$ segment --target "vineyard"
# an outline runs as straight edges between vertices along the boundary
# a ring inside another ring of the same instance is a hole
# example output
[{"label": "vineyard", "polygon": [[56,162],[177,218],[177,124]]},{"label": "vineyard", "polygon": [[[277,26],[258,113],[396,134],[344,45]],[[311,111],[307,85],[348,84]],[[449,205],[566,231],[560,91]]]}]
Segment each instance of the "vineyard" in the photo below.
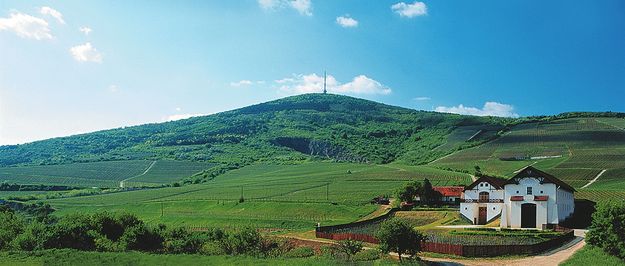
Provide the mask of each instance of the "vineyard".
[{"label": "vineyard", "polygon": [[507,176],[512,176],[516,170],[528,165],[533,165],[548,172],[578,188],[580,188],[596,177],[604,169],[608,170],[603,177],[589,188],[603,188],[602,183],[606,181],[625,189],[625,183],[615,183],[610,180],[620,180],[624,178],[622,169],[625,168],[625,132],[619,125],[624,124],[623,119],[611,118],[576,118],[547,122],[520,124],[498,139],[480,146],[461,151],[435,162],[431,164],[443,169],[447,168],[472,172],[477,164],[486,173]]},{"label": "vineyard", "polygon": [[178,180],[214,166],[213,164],[205,163],[174,161],[159,161],[132,160],[128,161],[109,161],[89,163],[79,163],[59,165],[25,166],[15,167],[6,167],[0,168],[0,182],[24,184],[62,185],[82,187],[118,187],[120,181],[131,178],[135,181],[139,181],[142,184],[167,184]]},{"label": "vineyard", "polygon": [[471,181],[469,175],[425,167],[391,165],[381,166],[345,163],[330,163],[320,162],[297,165],[254,165],[231,171],[205,184],[136,191],[94,196],[48,200],[61,213],[69,213],[75,211],[96,211],[100,210],[121,211],[130,211],[147,220],[166,223],[191,225],[200,227],[213,225],[226,226],[244,225],[252,223],[256,226],[274,228],[310,228],[318,222],[325,224],[335,224],[355,221],[374,211],[377,207],[368,203],[372,198],[381,194],[391,194],[398,188],[410,180],[431,179],[433,184],[467,184]]}]

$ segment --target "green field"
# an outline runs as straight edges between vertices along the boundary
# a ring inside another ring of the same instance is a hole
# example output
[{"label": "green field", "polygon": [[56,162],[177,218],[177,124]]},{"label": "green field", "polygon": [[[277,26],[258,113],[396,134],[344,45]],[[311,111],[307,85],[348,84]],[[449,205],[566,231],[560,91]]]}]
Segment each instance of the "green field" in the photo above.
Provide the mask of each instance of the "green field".
[{"label": "green field", "polygon": [[[337,261],[320,257],[300,258],[269,258],[265,259],[245,256],[214,256],[192,255],[181,254],[179,255],[167,255],[151,254],[136,252],[117,253],[99,252],[89,252],[70,250],[46,250],[48,251],[32,252],[12,253],[6,252],[0,253],[0,265],[32,266],[47,265],[143,265],[257,265],[336,265]],[[382,265],[393,265],[392,261],[383,261]]]},{"label": "green field", "polygon": [[[381,166],[345,163],[316,162],[297,165],[254,165],[231,171],[204,184],[135,191],[93,196],[48,200],[60,215],[73,212],[118,211],[129,211],[150,222],[183,225],[193,227],[209,227],[213,226],[234,227],[249,225],[266,228],[289,229],[311,229],[318,222],[325,224],[336,224],[354,221],[376,210],[376,206],[368,204],[370,199],[381,194],[389,194],[408,181],[428,178],[436,185],[467,184],[471,181],[469,175],[425,167],[390,165]],[[238,203],[242,193],[245,202]]]},{"label": "green field", "polygon": [[[603,169],[607,170],[596,182],[587,188],[591,190],[621,190],[625,188],[625,131],[621,128],[625,120],[616,118],[574,118],[544,122],[538,122],[518,125],[514,127],[500,138],[480,146],[460,151],[430,164],[437,167],[473,172],[477,164],[485,173],[511,177],[519,169],[528,165],[533,165],[550,173],[577,188],[581,188],[597,176]],[[513,160],[502,160],[502,158],[525,158]]]},{"label": "green field", "polygon": [[128,161],[110,161],[87,163],[79,163],[59,165],[27,166],[5,167],[0,168],[0,182],[27,184],[61,185],[83,187],[118,187],[121,180],[131,179],[124,186],[141,185],[155,185],[171,183],[192,175],[210,167],[214,166],[214,164],[193,162],[163,160],[159,161],[135,160]]}]

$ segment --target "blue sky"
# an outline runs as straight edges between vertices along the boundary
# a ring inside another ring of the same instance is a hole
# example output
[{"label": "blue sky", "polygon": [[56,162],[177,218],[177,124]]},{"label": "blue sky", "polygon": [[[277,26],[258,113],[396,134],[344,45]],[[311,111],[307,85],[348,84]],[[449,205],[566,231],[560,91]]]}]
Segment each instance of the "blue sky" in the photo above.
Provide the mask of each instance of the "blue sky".
[{"label": "blue sky", "polygon": [[323,69],[328,71],[330,91],[411,108],[481,115],[522,116],[559,113],[569,111],[625,111],[625,2],[617,0],[590,1],[416,1],[348,0],[342,1],[299,0],[182,1],[24,1],[0,0],[0,144],[12,144],[103,129],[183,118],[192,115],[209,114],[292,95],[320,90]]}]

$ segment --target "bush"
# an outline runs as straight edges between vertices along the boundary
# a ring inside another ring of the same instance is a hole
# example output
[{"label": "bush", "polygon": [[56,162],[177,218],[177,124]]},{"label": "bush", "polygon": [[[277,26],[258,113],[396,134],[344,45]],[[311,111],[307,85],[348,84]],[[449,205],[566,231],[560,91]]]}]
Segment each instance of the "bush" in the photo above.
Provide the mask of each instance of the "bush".
[{"label": "bush", "polygon": [[213,256],[226,255],[226,253],[222,247],[221,243],[217,242],[206,242],[204,243],[203,243],[199,251],[200,254],[204,255]]},{"label": "bush", "polygon": [[12,247],[15,249],[27,251],[41,250],[44,248],[44,244],[49,235],[48,229],[46,225],[39,222],[33,222],[26,227],[23,233],[17,236],[12,242]]},{"label": "bush", "polygon": [[367,249],[369,250],[364,250],[354,255],[353,259],[356,261],[373,261],[378,259],[381,257],[381,253],[380,250],[372,249]]},{"label": "bush", "polygon": [[162,249],[164,240],[163,237],[158,230],[148,226],[144,225],[139,225],[130,228],[126,230],[120,239],[120,241],[126,250],[132,250],[149,252],[153,252]]},{"label": "bush", "polygon": [[189,254],[198,253],[201,249],[203,244],[207,241],[207,237],[202,235],[199,233],[192,233],[187,230],[183,228],[176,228],[168,230],[164,233],[165,240],[163,245],[164,247],[164,252],[170,254],[179,254],[184,253]]},{"label": "bush", "polygon": [[314,256],[315,254],[314,250],[310,247],[299,247],[291,250],[285,253],[284,256],[290,258],[305,258]]},{"label": "bush", "polygon": [[45,240],[44,247],[47,248],[68,248],[89,251],[95,249],[95,238],[99,236],[91,229],[91,220],[88,215],[80,214],[71,214],[73,215],[68,215],[60,219],[58,223],[51,227],[50,237]]},{"label": "bush", "polygon": [[227,254],[235,255],[240,254],[257,254],[261,251],[262,238],[260,234],[255,230],[251,228],[246,228],[236,232],[232,233],[222,240],[222,247]]},{"label": "bush", "polygon": [[24,219],[20,216],[15,214],[11,211],[0,212],[0,250],[8,248],[15,237],[23,232],[26,225]]},{"label": "bush", "polygon": [[592,223],[586,239],[589,244],[602,248],[607,253],[618,257],[625,260],[625,202],[607,201],[609,202],[603,202],[598,205],[597,210],[593,215]]},{"label": "bush", "polygon": [[353,240],[343,240],[341,241],[340,241],[338,246],[337,249],[341,252],[347,255],[347,258],[351,260],[352,256],[361,251],[363,247],[363,243],[359,241]]}]

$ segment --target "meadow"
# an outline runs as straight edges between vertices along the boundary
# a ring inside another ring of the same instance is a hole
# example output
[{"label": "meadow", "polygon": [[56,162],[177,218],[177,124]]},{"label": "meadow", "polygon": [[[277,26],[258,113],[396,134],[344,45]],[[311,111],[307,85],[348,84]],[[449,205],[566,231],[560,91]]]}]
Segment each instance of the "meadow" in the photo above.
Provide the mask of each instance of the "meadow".
[{"label": "meadow", "polygon": [[129,160],[125,161],[109,161],[85,163],[79,163],[56,165],[0,167],[0,182],[27,184],[61,185],[81,187],[118,187],[121,180],[129,180],[125,183],[125,187],[136,186],[153,186],[172,183],[214,166],[216,164],[208,163],[160,160],[156,161],[140,160]]},{"label": "meadow", "polygon": [[119,211],[128,211],[149,222],[182,225],[197,228],[220,226],[225,227],[237,227],[249,225],[271,229],[311,229],[318,223],[325,225],[345,223],[357,220],[376,210],[377,206],[368,204],[373,197],[384,194],[391,195],[398,187],[411,180],[430,179],[434,185],[461,185],[470,183],[470,175],[419,166],[384,165],[382,166],[346,163],[313,162],[297,165],[254,165],[231,171],[204,184],[133,191],[101,195],[47,200],[56,210],[58,215],[74,212]]}]

